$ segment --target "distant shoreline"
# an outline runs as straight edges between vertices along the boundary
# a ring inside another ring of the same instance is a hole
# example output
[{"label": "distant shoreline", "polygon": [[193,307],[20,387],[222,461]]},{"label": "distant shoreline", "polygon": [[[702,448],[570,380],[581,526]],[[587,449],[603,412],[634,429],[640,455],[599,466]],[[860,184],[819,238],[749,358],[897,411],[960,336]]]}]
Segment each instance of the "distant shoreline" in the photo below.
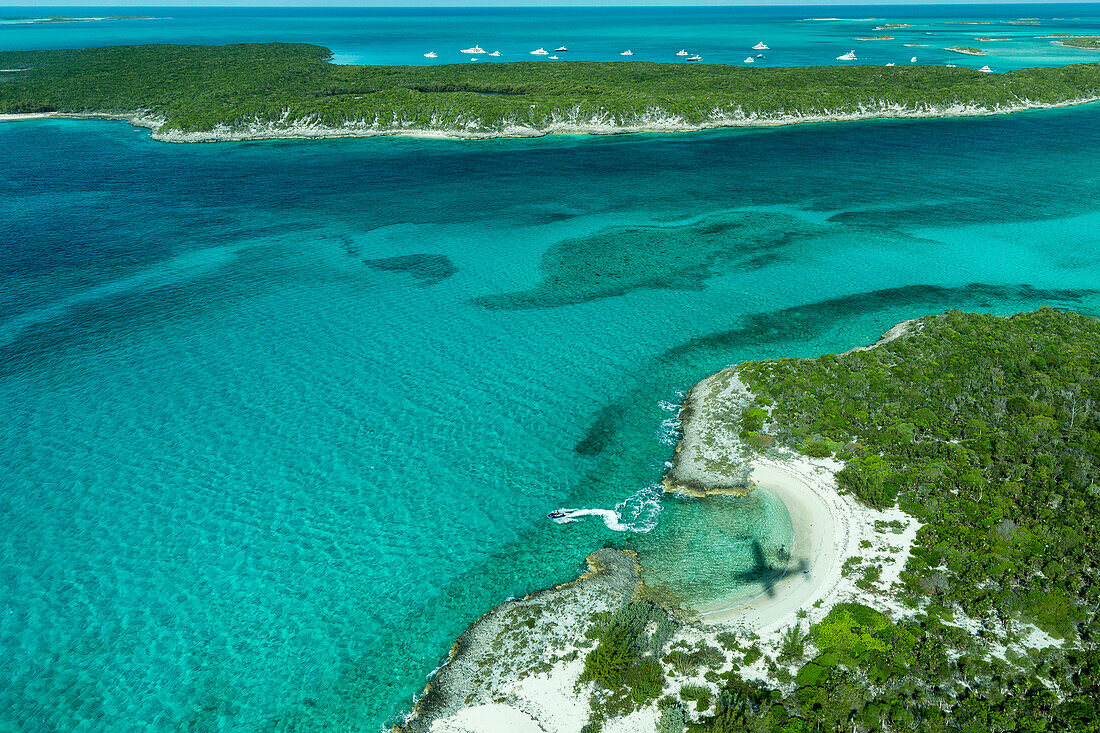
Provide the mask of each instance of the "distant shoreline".
[{"label": "distant shoreline", "polygon": [[245,127],[187,132],[173,129],[161,130],[163,120],[138,113],[129,114],[50,112],[20,113],[0,113],[0,123],[50,119],[124,121],[136,127],[150,129],[152,139],[162,142],[186,144],[272,140],[390,137],[405,137],[470,141],[512,138],[536,138],[554,135],[614,135],[694,132],[722,128],[753,128],[855,121],[982,117],[996,116],[1028,111],[1067,108],[1100,102],[1100,95],[1054,103],[1042,103],[1025,100],[1015,105],[995,107],[962,105],[922,108],[887,107],[867,109],[853,113],[769,116],[755,115],[732,116],[698,123],[690,123],[670,117],[657,115],[651,121],[626,124],[579,120],[556,123],[543,128],[516,126],[497,130],[477,131],[440,128],[401,128],[362,124],[334,127],[308,123],[282,126],[257,122]]},{"label": "distant shoreline", "polygon": [[462,139],[525,138],[556,134],[614,134],[693,131],[724,127],[758,127],[885,118],[904,119],[992,115],[1081,104],[1100,100],[1100,63],[1021,69],[992,74],[949,65],[745,67],[717,64],[570,61],[567,65],[522,61],[498,64],[445,64],[430,66],[344,66],[331,64],[329,49],[306,44],[269,43],[216,46],[141,45],[53,51],[0,52],[0,68],[27,70],[2,76],[0,110],[18,120],[21,113],[73,118],[120,119],[151,129],[154,139],[167,142],[202,142],[395,135]]}]

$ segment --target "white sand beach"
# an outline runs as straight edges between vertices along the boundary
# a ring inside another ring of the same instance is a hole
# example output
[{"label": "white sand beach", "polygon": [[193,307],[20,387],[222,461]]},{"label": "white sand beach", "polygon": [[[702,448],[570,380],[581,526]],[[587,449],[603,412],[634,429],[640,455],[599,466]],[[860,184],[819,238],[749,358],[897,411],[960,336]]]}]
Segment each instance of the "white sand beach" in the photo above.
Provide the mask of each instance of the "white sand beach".
[{"label": "white sand beach", "polygon": [[[753,462],[752,479],[758,488],[773,492],[784,502],[790,514],[794,531],[789,571],[773,589],[750,600],[728,605],[718,602],[699,608],[701,620],[710,625],[727,625],[760,635],[765,640],[802,621],[804,626],[823,617],[835,603],[854,600],[878,607],[885,612],[903,613],[877,591],[858,588],[856,575],[844,576],[843,567],[847,558],[856,557],[885,566],[878,586],[884,591],[894,582],[903,567],[920,525],[898,509],[878,511],[837,490],[835,475],[844,465],[832,459],[813,459],[800,456],[785,460],[759,459]],[[884,523],[899,522],[904,528],[900,533],[883,532],[875,527]],[[805,620],[800,619],[799,611],[805,612]]]}]

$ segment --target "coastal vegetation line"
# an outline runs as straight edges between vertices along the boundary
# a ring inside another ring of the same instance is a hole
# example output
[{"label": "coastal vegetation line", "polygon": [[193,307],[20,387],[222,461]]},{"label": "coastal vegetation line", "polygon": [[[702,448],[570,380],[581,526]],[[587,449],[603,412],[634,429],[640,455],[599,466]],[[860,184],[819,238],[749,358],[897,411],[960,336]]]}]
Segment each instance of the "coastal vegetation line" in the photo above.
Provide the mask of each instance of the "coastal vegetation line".
[{"label": "coastal vegetation line", "polygon": [[0,115],[53,114],[120,117],[153,129],[156,138],[183,142],[266,137],[322,137],[342,134],[431,133],[465,137],[544,134],[548,132],[619,132],[838,119],[998,113],[1035,107],[1064,105],[1100,99],[1100,63],[984,74],[970,69],[913,65],[902,67],[848,66],[744,68],[724,65],[634,62],[528,62],[421,66],[347,66],[330,64],[330,50],[307,44],[266,43],[218,46],[152,45],[0,53]]},{"label": "coastal vegetation line", "polygon": [[[843,561],[841,574],[856,592],[850,599],[804,606],[779,633],[766,633],[731,616],[726,624],[709,626],[671,606],[629,572],[628,564],[603,554],[589,557],[590,573],[551,600],[544,594],[502,604],[466,634],[403,730],[456,733],[471,716],[531,715],[530,725],[513,730],[652,730],[697,733],[855,731],[1091,731],[1100,719],[1100,657],[1095,638],[1100,582],[1095,556],[1100,455],[1099,319],[1046,308],[1005,318],[953,311],[900,324],[875,346],[811,359],[771,359],[740,364],[714,376],[738,383],[748,399],[728,401],[729,411],[695,410],[683,416],[717,439],[735,433],[754,455],[778,464],[836,461],[838,489],[866,507],[884,507],[919,520],[911,545],[904,541],[901,522],[881,522],[889,556],[874,558],[869,542]],[[559,716],[569,703],[576,713],[569,728]]]}]

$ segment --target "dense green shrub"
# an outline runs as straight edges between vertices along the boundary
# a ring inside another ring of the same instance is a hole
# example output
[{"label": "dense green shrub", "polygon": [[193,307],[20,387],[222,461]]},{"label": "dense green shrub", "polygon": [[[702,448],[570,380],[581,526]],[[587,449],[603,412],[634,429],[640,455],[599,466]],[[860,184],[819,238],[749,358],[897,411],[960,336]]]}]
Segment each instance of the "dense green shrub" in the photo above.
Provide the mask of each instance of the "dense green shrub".
[{"label": "dense green shrub", "polygon": [[971,69],[928,66],[847,66],[742,68],[734,66],[636,62],[530,62],[417,66],[355,66],[330,64],[328,49],[305,44],[266,43],[217,46],[149,45],[70,50],[0,52],[0,68],[30,68],[25,72],[0,74],[0,114],[44,111],[123,113],[144,110],[164,117],[168,128],[190,131],[210,130],[218,124],[238,126],[253,120],[282,123],[308,119],[331,127],[350,122],[400,128],[421,127],[498,130],[507,125],[546,126],[557,117],[634,119],[658,109],[691,125],[713,118],[716,109],[752,115],[834,114],[887,104],[913,108],[955,103],[991,106],[1017,104],[1022,99],[1054,103],[1096,96],[1100,89],[1100,66],[1088,64],[984,74]]},{"label": "dense green shrub", "polygon": [[[792,694],[756,688],[733,675],[719,696],[715,715],[693,728],[700,731],[1100,731],[1100,656],[1096,613],[1100,610],[1100,452],[1100,320],[1046,309],[1006,318],[952,312],[920,320],[906,336],[871,350],[815,359],[778,359],[742,365],[738,375],[772,411],[780,441],[795,448],[815,439],[843,445],[847,467],[837,476],[841,487],[876,507],[897,503],[924,524],[902,575],[902,601],[921,612],[912,620],[894,621],[867,605],[839,604],[809,632],[819,653],[796,672]],[[1021,631],[1020,622],[1031,622],[1067,640],[1065,647],[996,656],[986,637]],[[880,568],[857,557],[844,564],[847,574],[860,573],[865,586],[879,578]],[[958,609],[984,623],[975,634],[956,625]],[[882,521],[881,532],[903,529]]]},{"label": "dense green shrub", "polygon": [[693,701],[696,706],[696,711],[701,713],[706,711],[710,708],[712,697],[712,692],[709,687],[698,685],[686,685],[680,688],[680,695],[683,700],[688,701]]},{"label": "dense green shrub", "polygon": [[615,714],[626,712],[657,699],[663,690],[664,676],[658,659],[674,628],[667,613],[658,605],[643,601],[635,601],[625,605],[612,614],[601,614],[585,634],[598,643],[585,657],[581,681],[595,681],[610,695],[602,703],[608,713]]}]

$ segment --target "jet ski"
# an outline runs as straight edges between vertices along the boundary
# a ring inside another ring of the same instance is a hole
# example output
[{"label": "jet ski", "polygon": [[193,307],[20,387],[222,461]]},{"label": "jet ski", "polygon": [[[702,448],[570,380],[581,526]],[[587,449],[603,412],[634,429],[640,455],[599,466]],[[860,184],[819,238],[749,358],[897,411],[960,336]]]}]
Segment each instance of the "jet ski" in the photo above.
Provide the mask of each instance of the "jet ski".
[{"label": "jet ski", "polygon": [[548,518],[553,519],[560,519],[566,517],[566,512],[559,510],[553,510],[548,514]]}]

